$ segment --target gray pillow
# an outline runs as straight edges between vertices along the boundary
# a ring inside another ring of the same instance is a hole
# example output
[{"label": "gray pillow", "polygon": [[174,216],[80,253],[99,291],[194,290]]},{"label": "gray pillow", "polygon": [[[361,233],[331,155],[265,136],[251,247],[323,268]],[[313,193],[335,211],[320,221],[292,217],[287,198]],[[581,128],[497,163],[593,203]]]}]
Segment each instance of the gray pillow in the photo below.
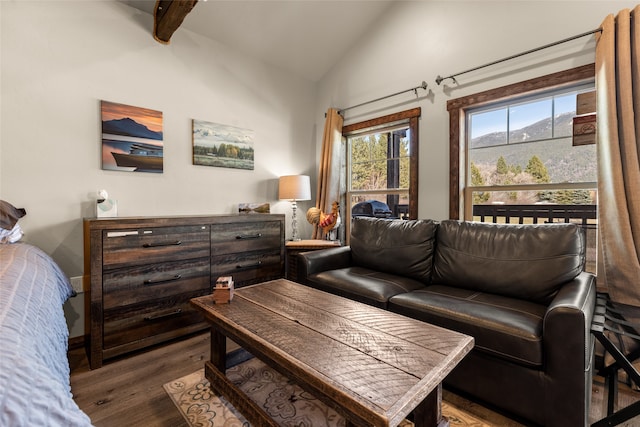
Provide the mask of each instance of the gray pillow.
[{"label": "gray pillow", "polygon": [[11,204],[3,200],[0,200],[0,228],[7,230],[12,230],[16,224],[19,219],[26,215],[26,210],[22,208],[16,208]]},{"label": "gray pillow", "polygon": [[431,279],[435,238],[437,224],[431,220],[415,220],[383,219],[367,217],[353,217],[352,222],[350,245],[354,265],[363,267],[378,271],[404,276],[428,283]]}]

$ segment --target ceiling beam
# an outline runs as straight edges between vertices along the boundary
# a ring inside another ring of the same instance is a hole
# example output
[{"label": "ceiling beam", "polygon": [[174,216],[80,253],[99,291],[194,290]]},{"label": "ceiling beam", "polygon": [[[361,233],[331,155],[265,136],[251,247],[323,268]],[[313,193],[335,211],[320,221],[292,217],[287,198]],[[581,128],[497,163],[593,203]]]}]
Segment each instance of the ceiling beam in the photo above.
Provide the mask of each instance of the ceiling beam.
[{"label": "ceiling beam", "polygon": [[157,0],[154,10],[154,28],[153,35],[154,39],[163,44],[169,44],[171,38],[174,33],[182,23],[185,18],[196,4],[199,0]]}]

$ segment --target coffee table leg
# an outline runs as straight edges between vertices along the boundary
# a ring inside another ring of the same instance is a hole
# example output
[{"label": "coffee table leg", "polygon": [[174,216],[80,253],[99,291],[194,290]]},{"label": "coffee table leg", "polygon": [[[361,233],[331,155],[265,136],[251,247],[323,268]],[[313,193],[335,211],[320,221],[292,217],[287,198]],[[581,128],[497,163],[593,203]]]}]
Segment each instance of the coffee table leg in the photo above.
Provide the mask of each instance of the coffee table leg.
[{"label": "coffee table leg", "polygon": [[213,365],[224,375],[226,371],[226,336],[221,333],[213,327],[211,327],[211,337],[210,360]]},{"label": "coffee table leg", "polygon": [[413,411],[415,427],[449,427],[449,423],[447,419],[442,416],[441,408],[442,398],[442,386],[440,383],[437,388],[432,391]]},{"label": "coffee table leg", "polygon": [[280,427],[265,411],[262,407],[254,402],[237,386],[226,377],[226,336],[213,327],[211,327],[211,336],[210,360],[204,363],[205,376],[209,381],[213,391],[223,396],[255,427]]}]

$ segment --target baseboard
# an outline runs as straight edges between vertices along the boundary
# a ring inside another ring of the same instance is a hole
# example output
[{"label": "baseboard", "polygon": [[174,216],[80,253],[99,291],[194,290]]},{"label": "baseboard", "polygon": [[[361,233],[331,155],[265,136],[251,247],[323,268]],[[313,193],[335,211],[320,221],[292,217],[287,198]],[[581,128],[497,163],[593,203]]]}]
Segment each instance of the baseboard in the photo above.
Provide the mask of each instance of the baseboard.
[{"label": "baseboard", "polygon": [[82,348],[85,346],[86,339],[89,339],[84,336],[75,336],[77,337],[73,337],[69,338],[68,343],[68,349],[71,350]]}]

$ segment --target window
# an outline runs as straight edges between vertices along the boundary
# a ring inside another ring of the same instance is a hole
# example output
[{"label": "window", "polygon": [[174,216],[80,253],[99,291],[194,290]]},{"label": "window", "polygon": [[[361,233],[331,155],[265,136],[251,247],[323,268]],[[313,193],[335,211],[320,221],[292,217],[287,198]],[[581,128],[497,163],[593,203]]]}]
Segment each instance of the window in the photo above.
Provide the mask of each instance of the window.
[{"label": "window", "polygon": [[586,229],[587,241],[587,270],[595,272],[596,243],[597,161],[595,145],[572,145],[572,120],[576,115],[577,95],[594,90],[594,66],[590,65],[448,102],[451,123],[459,123],[457,129],[451,129],[451,183],[450,217],[476,221],[512,223],[574,222]]},{"label": "window", "polygon": [[589,194],[597,186],[596,145],[584,145],[574,146],[572,142],[572,119],[576,116],[577,94],[594,91],[594,82],[557,90],[547,93],[494,106],[488,106],[469,109],[467,113],[467,169],[465,189],[473,195],[471,199],[472,205],[498,203],[525,204],[546,203],[569,204],[595,204],[594,194]]},{"label": "window", "polygon": [[[418,120],[421,112],[420,107],[395,114],[346,126],[342,130],[346,140],[347,176],[346,212],[353,216],[359,215],[392,218],[417,219]],[[347,236],[349,235],[350,220],[347,224]]]}]

